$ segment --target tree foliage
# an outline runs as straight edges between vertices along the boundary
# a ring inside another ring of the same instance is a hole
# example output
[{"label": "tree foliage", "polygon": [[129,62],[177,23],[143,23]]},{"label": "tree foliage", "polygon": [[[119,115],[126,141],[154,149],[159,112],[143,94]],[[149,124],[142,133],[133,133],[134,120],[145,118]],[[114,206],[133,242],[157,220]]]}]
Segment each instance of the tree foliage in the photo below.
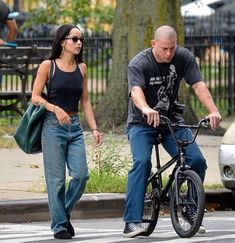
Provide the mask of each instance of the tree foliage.
[{"label": "tree foliage", "polygon": [[112,6],[105,6],[101,4],[97,5],[91,5],[91,0],[67,0],[63,1],[59,0],[28,0],[32,8],[28,11],[26,20],[22,27],[24,29],[36,24],[49,24],[58,25],[68,23],[72,23],[77,24],[86,29],[88,28],[92,30],[94,29],[97,31],[105,30],[103,27],[105,24],[112,25],[113,20],[114,10]]}]

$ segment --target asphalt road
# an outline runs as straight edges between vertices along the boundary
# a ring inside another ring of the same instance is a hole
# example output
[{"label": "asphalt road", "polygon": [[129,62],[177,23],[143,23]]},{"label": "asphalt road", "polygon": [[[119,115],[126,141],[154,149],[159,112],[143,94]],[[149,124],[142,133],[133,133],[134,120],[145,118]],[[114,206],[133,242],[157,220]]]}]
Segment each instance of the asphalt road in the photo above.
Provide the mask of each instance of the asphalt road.
[{"label": "asphalt road", "polygon": [[[191,238],[182,239],[175,233],[170,220],[169,215],[161,216],[154,232],[150,237],[139,237],[131,239],[125,238],[122,235],[123,228],[124,224],[121,218],[78,220],[72,220],[77,235],[71,240],[63,240],[63,242],[82,242],[88,243],[93,242],[97,243],[120,242],[130,242],[141,243],[150,242],[173,243],[211,242],[216,243],[235,243],[235,211],[227,211],[221,212],[206,212],[203,223],[207,230],[206,234],[200,235],[198,234]],[[38,242],[42,243],[57,242],[62,242],[61,240],[55,240],[52,235],[52,233],[49,229],[50,222],[33,222],[35,223],[13,224],[8,224],[6,223],[0,224],[0,242],[5,243],[22,243],[31,242],[35,243]]]}]

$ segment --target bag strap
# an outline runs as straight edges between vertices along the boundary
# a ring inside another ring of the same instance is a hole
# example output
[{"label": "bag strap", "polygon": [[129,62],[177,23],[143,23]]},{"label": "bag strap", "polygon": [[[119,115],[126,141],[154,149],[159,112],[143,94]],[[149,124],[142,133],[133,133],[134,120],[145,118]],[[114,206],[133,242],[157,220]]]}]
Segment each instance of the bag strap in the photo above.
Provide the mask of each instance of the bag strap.
[{"label": "bag strap", "polygon": [[51,88],[52,79],[54,75],[55,69],[55,61],[53,60],[51,60],[50,71],[48,83],[47,90],[47,97],[49,97],[49,93]]}]

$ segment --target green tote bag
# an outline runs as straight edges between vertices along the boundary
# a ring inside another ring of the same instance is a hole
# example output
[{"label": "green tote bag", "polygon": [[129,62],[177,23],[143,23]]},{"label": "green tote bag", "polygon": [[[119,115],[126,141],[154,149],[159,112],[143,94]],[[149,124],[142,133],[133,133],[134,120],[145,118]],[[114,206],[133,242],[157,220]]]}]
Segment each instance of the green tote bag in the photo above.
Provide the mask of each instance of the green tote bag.
[{"label": "green tote bag", "polygon": [[[43,106],[37,106],[31,103],[23,115],[17,128],[13,136],[15,140],[18,145],[25,153],[29,154],[33,154],[42,152],[41,137],[42,129],[44,121],[46,110],[47,109]],[[48,85],[48,89],[47,93],[49,94],[50,89],[51,85],[51,80],[53,75],[54,69],[54,63],[52,60],[51,64],[50,75]]]}]

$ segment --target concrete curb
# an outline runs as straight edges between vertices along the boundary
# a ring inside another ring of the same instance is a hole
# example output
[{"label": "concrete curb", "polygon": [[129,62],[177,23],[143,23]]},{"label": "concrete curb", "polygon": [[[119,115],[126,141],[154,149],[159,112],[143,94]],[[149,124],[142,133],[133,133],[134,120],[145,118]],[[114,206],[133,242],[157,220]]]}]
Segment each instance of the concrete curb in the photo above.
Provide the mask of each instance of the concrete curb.
[{"label": "concrete curb", "polygon": [[[72,219],[78,218],[83,219],[94,218],[117,217],[121,217],[123,212],[124,200],[124,194],[112,193],[105,194],[84,194],[78,203],[73,211]],[[45,221],[50,220],[49,214],[48,203],[47,197],[40,199],[28,199],[20,200],[0,201],[0,222],[17,223],[24,222],[41,221]]]},{"label": "concrete curb", "polygon": [[[123,216],[124,202],[125,194],[111,193],[105,194],[85,194],[78,203],[73,211],[72,219],[76,219],[100,218],[121,217]],[[4,201],[0,201],[0,222],[16,223],[38,221],[45,221],[50,220],[48,208],[47,198],[41,199],[18,200]],[[206,191],[206,208],[208,211],[219,210],[235,210],[235,207],[232,195],[229,190],[224,189],[222,190],[213,190]],[[168,208],[162,208],[163,211],[168,211]]]},{"label": "concrete curb", "polygon": [[219,189],[217,190],[206,190],[206,209],[210,211],[214,210],[219,211],[226,211],[235,210],[235,201],[230,190],[226,189]]}]

